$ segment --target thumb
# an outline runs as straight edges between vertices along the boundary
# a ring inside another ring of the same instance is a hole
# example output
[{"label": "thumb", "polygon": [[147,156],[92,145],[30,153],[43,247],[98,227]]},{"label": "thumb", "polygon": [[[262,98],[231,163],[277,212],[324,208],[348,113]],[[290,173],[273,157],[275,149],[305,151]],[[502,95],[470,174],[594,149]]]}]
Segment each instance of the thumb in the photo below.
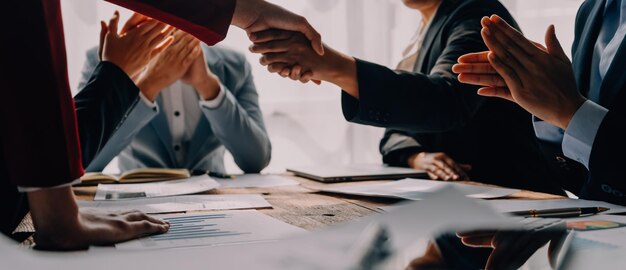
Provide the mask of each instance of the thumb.
[{"label": "thumb", "polygon": [[104,21],[102,21],[100,22],[101,26],[100,37],[99,41],[98,54],[100,60],[102,60],[103,52],[104,51],[105,39],[108,32],[108,27]]},{"label": "thumb", "polygon": [[547,30],[545,39],[546,43],[546,47],[549,54],[558,58],[564,61],[570,62],[569,61],[569,59],[565,53],[556,35],[554,25],[550,25]]},{"label": "thumb", "polygon": [[115,11],[115,12],[112,18],[110,19],[108,27],[109,27],[110,34],[111,34],[116,37],[118,36],[118,28],[119,18],[120,16],[118,11]]}]

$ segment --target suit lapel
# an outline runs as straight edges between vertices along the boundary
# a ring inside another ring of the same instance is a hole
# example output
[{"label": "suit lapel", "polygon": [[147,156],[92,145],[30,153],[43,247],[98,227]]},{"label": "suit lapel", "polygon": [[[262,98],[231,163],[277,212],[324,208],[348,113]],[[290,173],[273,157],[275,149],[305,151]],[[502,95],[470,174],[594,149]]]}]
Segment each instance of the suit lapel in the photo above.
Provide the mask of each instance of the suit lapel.
[{"label": "suit lapel", "polygon": [[441,5],[438,10],[434,16],[425,36],[421,47],[419,53],[415,66],[414,70],[417,72],[426,72],[422,70],[426,57],[432,46],[437,35],[441,29],[449,14],[447,9],[450,3],[447,2],[456,2],[454,1],[442,1]]},{"label": "suit lapel", "polygon": [[603,80],[600,91],[600,104],[606,107],[611,107],[612,101],[626,85],[626,77],[624,73],[624,68],[626,65],[626,39],[624,39],[621,44],[610,66],[608,71]]},{"label": "suit lapel", "polygon": [[605,4],[605,0],[597,0],[589,15],[584,28],[579,39],[581,40],[576,52],[573,56],[573,62],[576,63],[575,67],[575,75],[577,79],[578,87],[585,96],[588,94],[589,89],[591,69],[591,63],[594,49],[600,30],[602,23],[602,16]]},{"label": "suit lapel", "polygon": [[169,126],[166,115],[163,111],[164,107],[162,97],[160,94],[157,98],[157,103],[161,111],[160,111],[150,123],[151,126],[161,141],[163,145],[163,148],[169,158],[169,163],[175,166],[172,167],[179,167],[178,166],[172,147],[172,138],[170,133]]}]

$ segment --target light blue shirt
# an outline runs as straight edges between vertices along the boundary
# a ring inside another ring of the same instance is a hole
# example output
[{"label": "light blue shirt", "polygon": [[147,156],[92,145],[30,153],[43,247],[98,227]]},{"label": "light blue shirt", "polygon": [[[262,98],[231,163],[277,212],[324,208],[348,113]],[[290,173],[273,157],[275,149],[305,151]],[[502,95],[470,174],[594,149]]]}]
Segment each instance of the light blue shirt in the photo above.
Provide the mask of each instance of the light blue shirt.
[{"label": "light blue shirt", "polygon": [[589,100],[584,103],[574,115],[565,131],[555,126],[537,119],[533,121],[536,135],[540,139],[546,141],[555,143],[562,142],[562,148],[565,156],[581,163],[589,169],[589,161],[592,148],[597,132],[608,110],[599,104],[600,100],[600,91],[602,83],[626,34],[626,1],[622,0],[607,0],[602,27],[594,49],[592,64],[591,82],[588,96]]}]

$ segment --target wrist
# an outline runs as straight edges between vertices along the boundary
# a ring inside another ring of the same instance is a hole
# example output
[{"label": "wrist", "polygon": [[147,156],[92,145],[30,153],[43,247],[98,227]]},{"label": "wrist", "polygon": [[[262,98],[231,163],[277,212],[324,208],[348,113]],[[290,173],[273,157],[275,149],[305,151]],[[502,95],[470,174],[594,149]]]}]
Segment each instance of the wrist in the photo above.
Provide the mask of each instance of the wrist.
[{"label": "wrist", "polygon": [[419,167],[418,165],[423,157],[424,156],[424,152],[418,152],[408,157],[407,162],[408,166],[415,169],[420,169],[417,167]]},{"label": "wrist", "polygon": [[231,24],[245,30],[249,27],[254,24],[254,22],[258,20],[261,13],[259,12],[260,6],[253,3],[261,3],[265,1],[261,0],[236,0],[236,4],[232,19]]},{"label": "wrist", "polygon": [[329,63],[329,68],[327,72],[322,72],[322,80],[330,82],[338,86],[353,97],[358,98],[359,96],[356,67],[356,60],[352,57],[330,49],[326,49],[325,59],[325,63]]},{"label": "wrist", "polygon": [[561,114],[558,116],[557,125],[558,126],[563,129],[567,129],[573,117],[580,108],[586,101],[586,99],[582,96],[578,96],[578,97],[572,100],[568,105],[564,107]]},{"label": "wrist", "polygon": [[202,100],[207,101],[214,100],[219,94],[221,88],[219,80],[216,75],[212,74],[208,74],[207,78],[200,82],[193,85],[202,99]]},{"label": "wrist", "polygon": [[143,78],[139,78],[136,84],[140,91],[144,96],[145,97],[152,102],[156,101],[156,97],[158,94],[159,88],[157,87],[152,83],[148,80]]},{"label": "wrist", "polygon": [[68,187],[45,189],[27,193],[34,225],[37,232],[37,240],[38,244],[51,245],[62,247],[71,234],[81,229],[79,212],[72,189],[69,185]]}]

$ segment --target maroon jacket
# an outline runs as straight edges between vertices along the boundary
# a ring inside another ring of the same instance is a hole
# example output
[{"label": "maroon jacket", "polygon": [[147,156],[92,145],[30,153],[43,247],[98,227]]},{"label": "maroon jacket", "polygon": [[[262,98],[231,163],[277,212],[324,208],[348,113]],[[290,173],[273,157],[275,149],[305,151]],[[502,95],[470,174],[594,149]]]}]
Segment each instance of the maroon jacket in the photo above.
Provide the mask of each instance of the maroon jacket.
[{"label": "maroon jacket", "polygon": [[[16,186],[25,187],[50,187],[72,182],[83,175],[74,105],[67,76],[67,66],[60,4],[59,0],[20,0],[3,3],[3,10],[10,11],[0,17],[0,22],[6,26],[0,46],[0,87],[2,94],[0,101],[0,126],[3,130],[0,134],[0,197],[2,201],[0,208],[0,214],[3,218],[0,225],[3,232],[8,231],[4,216],[19,220],[21,215],[16,211],[21,195],[17,193]],[[113,3],[131,9],[167,23],[192,34],[211,46],[225,38],[235,7],[236,0],[191,0],[179,1],[157,0],[107,0]]]}]

